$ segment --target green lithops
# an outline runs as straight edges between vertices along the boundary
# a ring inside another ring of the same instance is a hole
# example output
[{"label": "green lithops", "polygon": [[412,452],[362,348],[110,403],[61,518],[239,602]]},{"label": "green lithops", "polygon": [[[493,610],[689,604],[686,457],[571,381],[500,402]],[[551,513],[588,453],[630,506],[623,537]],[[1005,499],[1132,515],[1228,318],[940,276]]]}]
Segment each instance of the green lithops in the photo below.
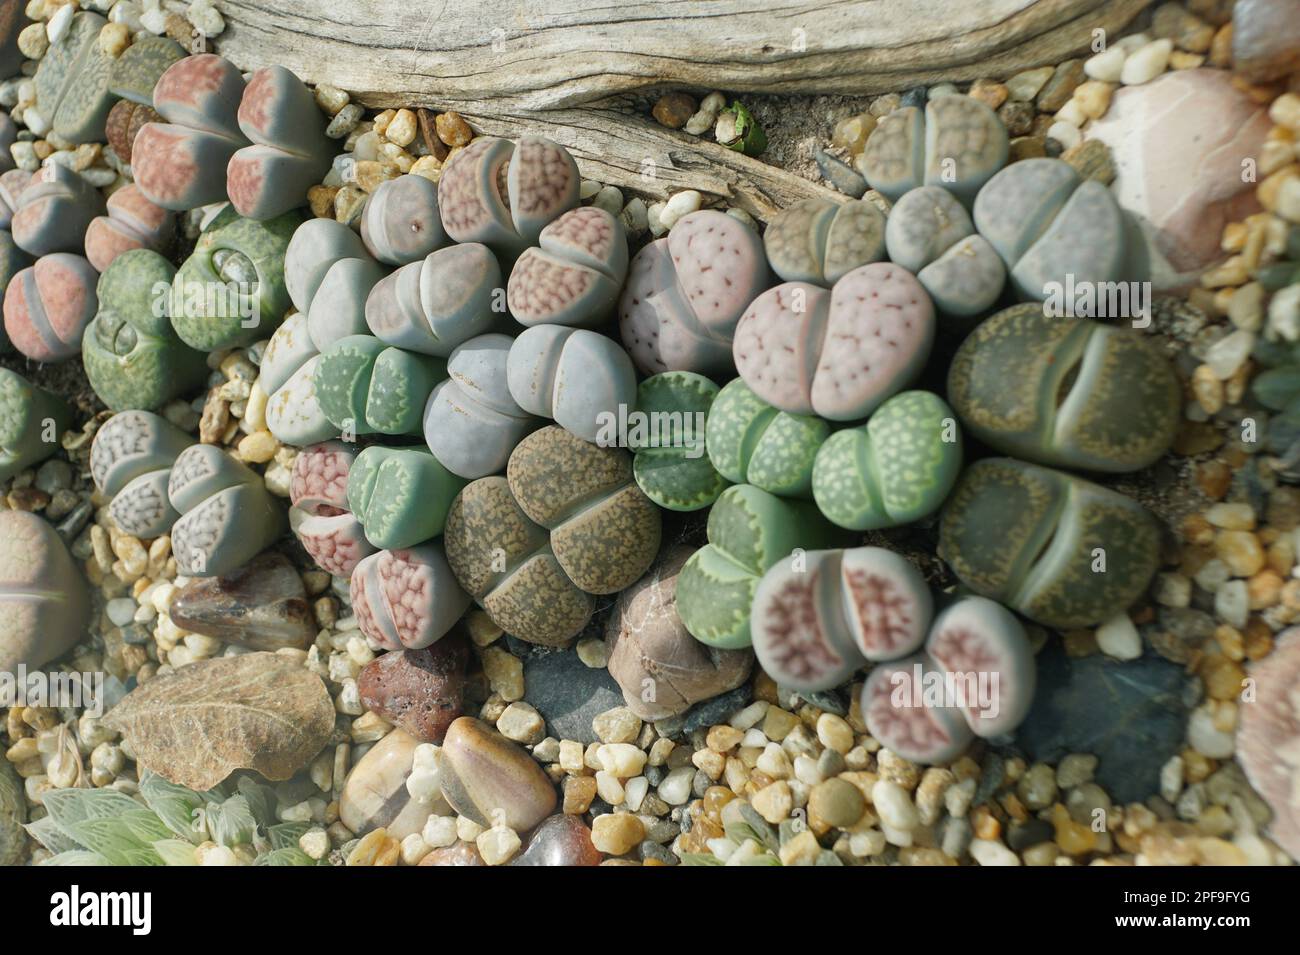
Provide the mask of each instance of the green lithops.
[{"label": "green lithops", "polygon": [[158,80],[170,66],[187,55],[187,51],[176,41],[166,36],[154,36],[146,34],[137,39],[112,62],[109,90],[113,95],[139,104],[153,107],[153,91]]},{"label": "green lithops", "polygon": [[776,495],[807,498],[812,496],[813,463],[818,449],[830,435],[830,423],[818,417],[780,411],[757,396],[742,379],[734,379],[722,389],[714,403],[708,423],[707,448],[712,465],[726,479],[737,484],[751,484]]},{"label": "green lithops", "polygon": [[1134,330],[1088,320],[1047,317],[1039,304],[1025,304],[1001,311],[980,325],[961,345],[948,372],[948,397],[970,433],[998,451],[1047,465],[1105,472],[1127,472],[1149,466],[1171,446],[1181,417],[1181,389],[1174,372],[1154,341]]},{"label": "green lithops", "polygon": [[796,549],[817,550],[836,544],[837,534],[811,503],[781,498],[751,485],[736,485],[725,490],[708,514],[708,543],[688,559],[677,580],[676,606],[683,623],[695,638],[711,646],[732,649],[751,645],[750,611],[756,586],[764,573],[781,558],[791,556]]},{"label": "green lithops", "polygon": [[933,513],[941,506],[959,475],[962,458],[962,446],[955,414],[941,398],[927,391],[907,391],[887,400],[864,426],[836,432],[818,450],[812,476],[813,495],[821,512],[836,525],[853,530],[869,530],[909,523]]},{"label": "green lithops", "polygon": [[59,41],[51,45],[39,64],[35,77],[37,108],[58,136],[75,144],[104,140],[106,120],[115,100],[109,89],[113,60],[103,51],[98,41],[100,32],[108,21],[97,13],[85,11],[73,14],[69,27]]},{"label": "green lithops", "polygon": [[1046,626],[1065,629],[1094,626],[1126,608],[1143,593],[1160,563],[1159,525],[1144,507],[1124,495],[1065,473],[1006,457],[981,460],[968,468],[947,503],[941,520],[940,554],[966,586]]},{"label": "green lithops", "polygon": [[71,422],[71,410],[61,398],[30,383],[13,371],[0,367],[0,481],[6,480],[27,468],[32,467],[49,457],[59,448],[59,437]]},{"label": "green lithops", "polygon": [[342,338],[323,351],[316,366],[314,386],[316,398],[325,417],[346,436],[374,433],[394,434],[416,434],[421,432],[424,409],[432,388],[447,376],[446,360],[390,347],[374,336],[358,335]]},{"label": "green lithops", "polygon": [[349,471],[347,486],[348,507],[363,525],[367,540],[378,549],[399,549],[414,546],[442,533],[449,507],[466,483],[442,466],[426,448],[394,448],[371,446],[358,454]]},{"label": "green lithops", "polygon": [[704,376],[692,372],[678,371],[664,373],[647,378],[638,388],[637,407],[638,422],[632,426],[627,437],[629,448],[634,451],[633,473],[637,484],[646,495],[659,506],[676,511],[694,511],[712,505],[727,483],[712,464],[706,452],[705,439],[708,417],[719,390],[716,384]]},{"label": "green lithops", "polygon": [[167,313],[168,294],[176,271],[164,257],[148,249],[136,249],[118,256],[101,275],[97,287],[99,308],[82,341],[82,358],[88,380],[100,399],[112,410],[156,409],[172,398],[201,387],[208,374],[205,355],[186,346],[175,333]]}]

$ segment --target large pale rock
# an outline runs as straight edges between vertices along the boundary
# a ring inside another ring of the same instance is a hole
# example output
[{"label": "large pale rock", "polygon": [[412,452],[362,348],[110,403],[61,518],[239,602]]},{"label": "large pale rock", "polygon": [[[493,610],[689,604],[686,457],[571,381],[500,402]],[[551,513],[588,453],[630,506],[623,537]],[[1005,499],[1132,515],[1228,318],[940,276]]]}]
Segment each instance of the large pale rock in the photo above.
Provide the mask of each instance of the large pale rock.
[{"label": "large pale rock", "polygon": [[530,830],[554,811],[557,800],[555,789],[546,774],[528,752],[473,717],[462,717],[453,722],[446,735],[441,753],[442,793],[447,802],[460,814],[485,827],[502,824],[520,833]]},{"label": "large pale rock", "polygon": [[1300,69],[1300,0],[1239,0],[1232,11],[1233,32],[1232,47],[1234,69],[1254,83],[1274,80]]},{"label": "large pale rock", "polygon": [[358,836],[383,826],[390,836],[399,840],[422,830],[433,808],[410,797],[405,783],[412,772],[416,748],[420,745],[416,739],[400,729],[394,729],[371,748],[349,773],[339,800],[340,821]]},{"label": "large pale rock", "polygon": [[317,631],[301,576],[286,557],[269,550],[237,570],[219,577],[194,579],[177,593],[170,607],[170,616],[177,625],[187,630],[259,650],[274,651],[283,648],[307,649],[316,637]]}]

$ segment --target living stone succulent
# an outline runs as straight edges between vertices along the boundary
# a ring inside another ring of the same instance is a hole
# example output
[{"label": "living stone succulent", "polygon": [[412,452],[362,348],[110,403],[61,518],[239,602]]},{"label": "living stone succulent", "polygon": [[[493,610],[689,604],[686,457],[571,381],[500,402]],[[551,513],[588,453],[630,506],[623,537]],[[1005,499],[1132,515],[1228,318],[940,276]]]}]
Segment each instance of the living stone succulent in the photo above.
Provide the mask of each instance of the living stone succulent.
[{"label": "living stone succulent", "polygon": [[[27,818],[27,805],[22,782],[8,759],[0,762],[0,866],[16,866],[22,863],[26,851],[27,837],[24,826]],[[3,64],[4,51],[0,51],[0,65]]]},{"label": "living stone succulent", "polygon": [[148,123],[164,123],[162,116],[149,105],[136,104],[128,100],[119,100],[110,111],[106,124],[106,139],[108,144],[122,162],[131,165],[134,159],[133,147],[140,130]]},{"label": "living stone succulent", "polygon": [[265,486],[261,476],[214,445],[193,444],[176,457],[168,483],[168,495],[172,508],[180,515],[172,529],[172,548],[179,572],[187,576],[209,577],[226,574],[250,560],[276,540],[285,528],[284,512]]},{"label": "living stone succulent", "polygon": [[450,472],[425,448],[394,448],[371,446],[360,452],[352,463],[347,480],[347,497],[349,508],[362,523],[367,540],[376,548],[399,549],[412,547],[442,533],[452,501],[466,483]]},{"label": "living stone succulent", "polygon": [[635,407],[637,389],[636,372],[625,351],[613,340],[593,331],[554,325],[537,325],[525,330],[512,344],[507,361],[507,382],[514,401],[527,413],[553,420],[585,441],[595,442],[611,415],[617,421],[620,408],[630,411]]},{"label": "living stone succulent", "polygon": [[41,60],[35,76],[37,108],[59,137],[75,144],[102,141],[107,117],[114,100],[109,88],[113,60],[100,48],[99,35],[107,20],[95,12],[83,11],[74,14],[66,33],[57,43],[53,43]]},{"label": "living stone succulent", "polygon": [[314,375],[314,389],[322,414],[343,434],[351,436],[373,433],[396,435],[421,433],[425,405],[434,386],[447,377],[446,362],[441,359],[392,347],[370,335],[357,335],[339,339],[321,353]]},{"label": "living stone succulent", "polygon": [[106,210],[101,194],[81,176],[67,166],[50,164],[34,175],[18,197],[10,227],[15,243],[30,254],[38,257],[58,252],[79,253],[84,252],[84,236],[92,220]]},{"label": "living stone succulent", "polygon": [[290,481],[289,525],[307,552],[320,567],[335,576],[350,577],[358,563],[376,551],[366,538],[360,520],[350,511],[347,496],[348,476],[357,454],[354,449],[342,443],[330,441],[303,449],[295,458]]},{"label": "living stone succulent", "polygon": [[188,52],[175,40],[166,36],[156,36],[145,33],[136,38],[112,63],[109,90],[113,95],[129,102],[147,106],[152,105],[154,89],[159,79],[172,65],[186,56]]},{"label": "living stone succulent", "polygon": [[10,169],[0,174],[0,229],[9,230],[12,225],[13,214],[19,204],[20,196],[33,179],[33,174],[21,169]]},{"label": "living stone succulent", "polygon": [[[719,392],[718,386],[703,376],[690,372],[678,371],[662,373],[646,379],[639,385],[636,403],[640,429],[632,428],[627,437],[628,448],[634,452],[633,473],[638,486],[657,505],[673,511],[694,511],[710,506],[727,485],[727,480],[719,473],[707,455],[706,440],[709,416]],[[608,444],[601,436],[596,443]]]},{"label": "living stone succulent", "polygon": [[503,301],[498,308],[496,301],[503,286],[500,266],[496,257],[487,246],[479,243],[463,243],[434,251],[420,261],[405,265],[375,284],[366,302],[365,317],[371,333],[392,345],[413,351],[445,357],[461,343],[491,330],[504,310]]},{"label": "living stone succulent", "polygon": [[15,675],[19,666],[36,669],[61,656],[86,636],[90,602],[86,584],[65,544],[49,523],[33,513],[15,510],[0,511],[0,672]]},{"label": "living stone succulent", "polygon": [[677,607],[683,623],[695,638],[711,646],[734,649],[751,645],[750,614],[754,592],[760,577],[779,560],[793,554],[796,548],[817,549],[833,545],[837,535],[809,502],[780,498],[751,485],[734,485],[721,494],[708,516],[708,543],[690,557],[677,580]]},{"label": "living stone succulent", "polygon": [[[0,229],[0,307],[9,284],[14,276],[32,264],[32,259],[14,244],[8,230]],[[12,345],[3,329],[3,323],[0,319],[0,353],[13,351]]]},{"label": "living stone succulent", "polygon": [[941,520],[939,553],[965,585],[1046,626],[1062,629],[1094,626],[1130,605],[1145,589],[1159,565],[1159,527],[1148,510],[1126,496],[1059,471],[1008,458],[988,458],[968,467],[946,504]]},{"label": "living stone succulent", "polygon": [[729,378],[732,366],[731,345],[739,319],[756,296],[773,283],[759,234],[739,220],[717,210],[703,210],[681,217],[667,236],[648,244],[633,258],[618,309],[622,342],[638,368],[649,375],[676,369]]},{"label": "living stone succulent", "polygon": [[54,253],[40,258],[31,266],[14,275],[5,291],[4,308],[5,332],[15,348],[27,357],[38,362],[60,362],[73,358],[79,353],[83,336],[97,309],[96,287],[98,275],[88,261],[80,256],[67,253]]},{"label": "living stone succulent", "polygon": [[97,286],[98,311],[82,340],[82,359],[88,380],[99,399],[112,410],[156,409],[174,397],[199,389],[209,375],[205,355],[186,346],[177,336],[167,313],[169,291],[176,271],[164,257],[149,249],[139,248],[117,255],[100,277]]},{"label": "living stone succulent", "polygon": [[169,252],[175,237],[175,215],[151,202],[135,184],[129,184],[115,192],[107,201],[107,214],[91,221],[85,232],[85,245],[86,257],[99,272],[103,273],[117,257],[130,250],[145,249],[164,254]]},{"label": "living stone succulent", "polygon": [[0,481],[7,481],[16,474],[43,461],[59,449],[59,438],[71,422],[71,411],[63,399],[30,383],[10,369],[0,367]]},{"label": "living stone succulent", "polygon": [[437,200],[437,185],[425,177],[417,175],[404,175],[380,184],[366,201],[361,220],[361,236],[367,249],[378,261],[391,266],[399,266],[421,261],[428,255],[448,244],[450,240],[443,228]]},{"label": "living stone succulent", "polygon": [[458,243],[484,243],[508,258],[515,257],[526,248],[537,244],[542,229],[555,219],[578,205],[580,178],[576,164],[565,148],[540,136],[524,136],[516,143],[493,137],[478,137],[454,155],[444,168],[438,183],[438,198],[445,230]]},{"label": "living stone succulent", "polygon": [[448,515],[444,539],[448,561],[461,584],[503,630],[527,642],[556,646],[565,644],[585,626],[595,608],[592,594],[614,594],[633,584],[649,568],[659,548],[661,529],[659,512],[633,482],[631,457],[623,450],[592,445],[552,425],[525,438],[511,455],[507,478],[487,477],[470,483],[456,499]]},{"label": "living stone succulent", "polygon": [[914,106],[897,109],[879,122],[857,161],[857,167],[871,187],[895,201],[908,191],[922,185],[939,185],[949,190],[968,206],[983,185],[1006,164],[1009,152],[1009,140],[1006,128],[993,110],[978,100],[964,96],[948,96],[929,100],[923,112]]},{"label": "living stone succulent", "polygon": [[713,404],[708,422],[707,445],[709,459],[724,479],[736,484],[751,484],[771,493],[783,496],[807,498],[812,496],[813,463],[819,448],[828,440],[830,424],[819,417],[782,412],[757,396],[742,379],[735,379],[723,387]]},{"label": "living stone succulent", "polygon": [[419,649],[432,645],[449,633],[472,602],[457,581],[446,558],[441,542],[432,541],[413,548],[380,551],[361,560],[351,574],[350,587],[352,605],[360,627],[367,636],[388,650]]},{"label": "living stone succulent", "polygon": [[942,505],[957,479],[962,463],[962,444],[954,413],[939,396],[920,390],[903,392],[889,399],[875,411],[866,425],[836,432],[818,448],[812,471],[812,493],[822,514],[838,526],[855,530],[871,530],[909,523],[933,513]]},{"label": "living stone succulent", "polygon": [[109,499],[109,515],[120,530],[137,538],[152,539],[169,532],[179,515],[169,501],[168,488],[173,464],[181,453],[194,444],[194,438],[156,414],[141,409],[118,412],[100,427],[93,440],[89,462],[92,477],[99,492]]},{"label": "living stone succulent", "polygon": [[1084,319],[1047,317],[1040,305],[1026,304],[1003,310],[979,325],[961,345],[948,372],[948,395],[970,434],[1001,452],[1047,465],[1103,472],[1128,472],[1151,465],[1171,446],[1181,419],[1182,389],[1173,370],[1154,342],[1137,331]]},{"label": "living stone succulent", "polygon": [[593,206],[574,209],[560,216],[540,231],[538,246],[527,248],[513,265],[507,288],[507,303],[514,318],[526,327],[546,323],[560,325],[593,327],[604,323],[613,312],[627,272],[628,254],[626,234],[622,224],[607,211]]},{"label": "living stone succulent", "polygon": [[844,421],[863,418],[918,374],[929,356],[935,330],[934,308],[926,292],[909,272],[892,263],[872,263],[849,272],[830,291],[803,282],[784,283],[756,298],[737,324],[733,353],[741,377],[758,396],[782,411]]},{"label": "living stone succulent", "polygon": [[869,198],[839,204],[825,199],[813,198],[799,201],[783,210],[769,223],[763,239],[767,257],[774,272],[785,282],[804,282],[829,288],[847,273],[858,267],[885,259],[886,216]]}]

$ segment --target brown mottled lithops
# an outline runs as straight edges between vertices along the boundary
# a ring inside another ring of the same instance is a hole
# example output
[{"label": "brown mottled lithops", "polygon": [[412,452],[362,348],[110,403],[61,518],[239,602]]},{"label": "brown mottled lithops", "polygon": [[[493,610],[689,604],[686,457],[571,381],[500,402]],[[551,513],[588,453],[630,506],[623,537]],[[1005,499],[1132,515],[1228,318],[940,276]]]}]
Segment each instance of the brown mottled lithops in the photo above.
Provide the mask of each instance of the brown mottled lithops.
[{"label": "brown mottled lithops", "polygon": [[800,201],[782,211],[769,224],[764,236],[766,254],[773,270],[783,281],[802,281],[828,288],[846,274],[859,266],[882,260],[885,256],[886,219],[884,214],[869,198],[838,204],[825,199],[815,198]]}]

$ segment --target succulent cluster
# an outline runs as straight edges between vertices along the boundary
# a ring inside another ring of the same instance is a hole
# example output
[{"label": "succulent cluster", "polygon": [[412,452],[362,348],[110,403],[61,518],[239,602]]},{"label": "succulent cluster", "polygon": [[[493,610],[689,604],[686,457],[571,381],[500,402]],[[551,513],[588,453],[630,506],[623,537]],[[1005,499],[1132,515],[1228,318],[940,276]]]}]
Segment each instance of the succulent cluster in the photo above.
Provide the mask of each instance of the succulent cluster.
[{"label": "succulent cluster", "polygon": [[0,672],[15,674],[20,665],[36,669],[60,657],[85,637],[89,614],[89,597],[84,579],[63,541],[50,525],[37,515],[21,511],[7,510],[0,513]]}]

